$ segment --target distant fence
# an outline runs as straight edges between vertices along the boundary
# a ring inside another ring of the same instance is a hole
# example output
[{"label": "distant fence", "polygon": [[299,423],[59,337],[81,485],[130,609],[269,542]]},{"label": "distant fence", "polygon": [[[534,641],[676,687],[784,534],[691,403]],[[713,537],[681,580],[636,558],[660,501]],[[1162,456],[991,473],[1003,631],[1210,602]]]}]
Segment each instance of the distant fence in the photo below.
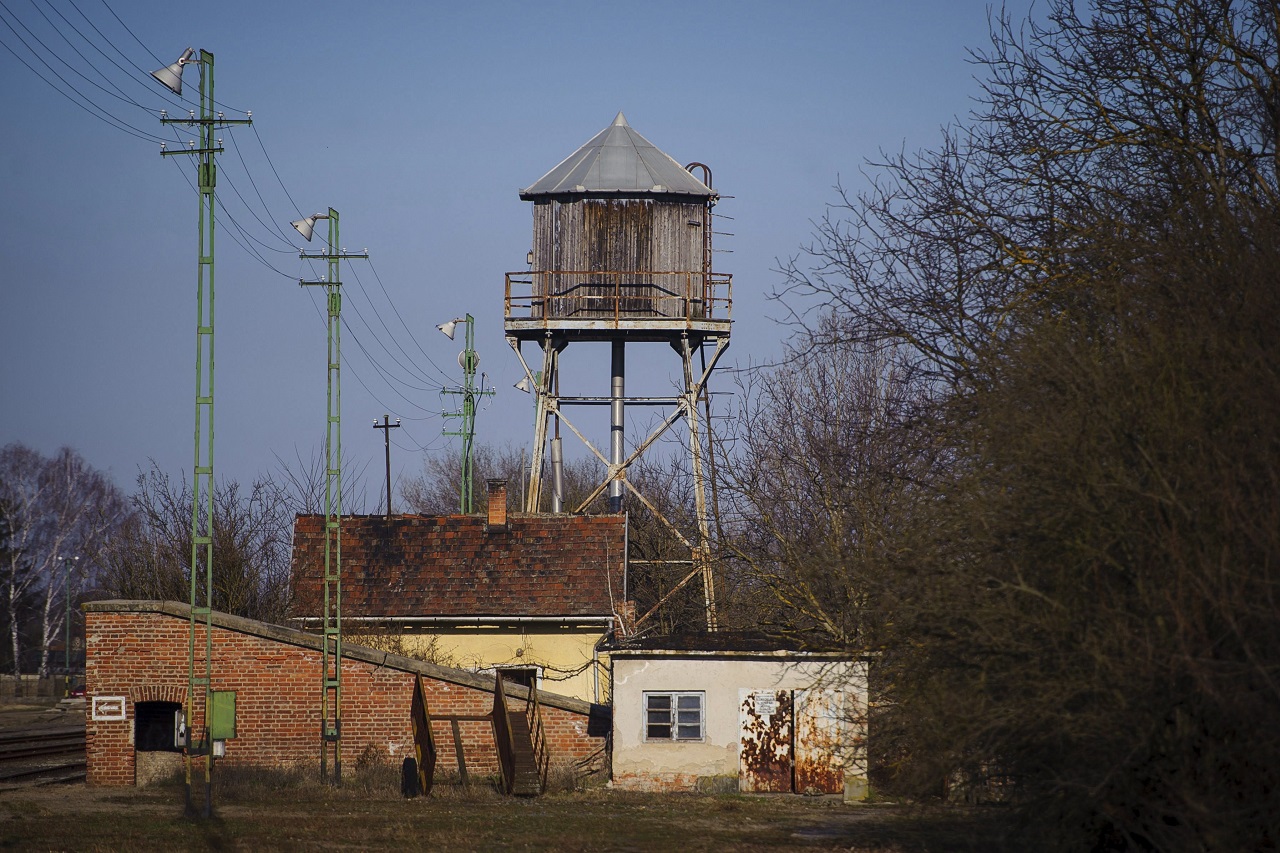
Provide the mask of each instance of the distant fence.
[{"label": "distant fence", "polygon": [[68,679],[73,690],[83,685],[83,678],[76,676],[60,676],[41,677],[34,675],[12,676],[0,676],[0,702],[31,698],[61,698],[68,693]]}]

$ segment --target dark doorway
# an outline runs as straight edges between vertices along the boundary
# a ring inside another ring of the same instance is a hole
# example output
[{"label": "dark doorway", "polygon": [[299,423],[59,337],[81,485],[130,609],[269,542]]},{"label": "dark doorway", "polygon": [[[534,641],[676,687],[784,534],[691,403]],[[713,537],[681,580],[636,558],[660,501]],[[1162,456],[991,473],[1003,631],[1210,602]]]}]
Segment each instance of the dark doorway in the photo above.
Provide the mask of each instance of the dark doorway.
[{"label": "dark doorway", "polygon": [[531,688],[536,687],[538,670],[536,666],[526,667],[499,667],[498,670],[501,674],[504,682],[516,684]]},{"label": "dark doorway", "polygon": [[154,701],[135,703],[135,750],[150,752],[160,751],[169,752],[180,752],[182,747],[175,742],[177,717],[181,712],[181,705],[175,702]]}]

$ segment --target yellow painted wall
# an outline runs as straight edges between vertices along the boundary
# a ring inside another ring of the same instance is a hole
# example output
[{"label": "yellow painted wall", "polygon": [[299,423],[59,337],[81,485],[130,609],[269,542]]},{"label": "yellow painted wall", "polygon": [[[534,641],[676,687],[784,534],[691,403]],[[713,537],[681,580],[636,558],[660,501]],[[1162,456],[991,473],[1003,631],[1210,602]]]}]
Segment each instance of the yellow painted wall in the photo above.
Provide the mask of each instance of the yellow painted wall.
[{"label": "yellow painted wall", "polygon": [[608,703],[610,694],[608,657],[595,654],[594,647],[607,631],[603,625],[530,625],[509,626],[463,625],[393,627],[371,626],[365,631],[348,630],[348,642],[473,671],[502,667],[540,667],[538,689],[597,703]]}]

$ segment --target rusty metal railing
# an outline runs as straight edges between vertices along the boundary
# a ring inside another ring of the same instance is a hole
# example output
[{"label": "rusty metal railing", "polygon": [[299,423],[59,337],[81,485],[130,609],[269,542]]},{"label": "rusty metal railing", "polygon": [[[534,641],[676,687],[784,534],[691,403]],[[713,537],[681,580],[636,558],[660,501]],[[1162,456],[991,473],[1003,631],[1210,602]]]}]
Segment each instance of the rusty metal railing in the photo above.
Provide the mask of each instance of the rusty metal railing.
[{"label": "rusty metal railing", "polygon": [[496,746],[503,779],[504,791],[508,795],[513,792],[515,780],[515,745],[510,723],[502,673],[498,671],[495,678],[494,701],[492,714]]},{"label": "rusty metal railing", "polygon": [[538,693],[536,686],[530,685],[528,689],[528,699],[526,707],[526,718],[528,723],[534,755],[534,761],[537,768],[540,781],[540,790],[545,791],[548,777],[550,758],[547,746]]},{"label": "rusty metal railing", "polygon": [[[417,794],[424,796],[429,795],[433,787],[435,769],[437,761],[437,749],[432,728],[432,721],[427,701],[423,677],[420,673],[415,680],[413,697],[411,705],[411,726],[413,738],[415,766],[418,781]],[[458,754],[458,763],[465,781],[465,768],[463,756]]]},{"label": "rusty metal railing", "polygon": [[507,320],[602,320],[616,323],[622,320],[642,320],[727,321],[731,319],[732,299],[732,276],[726,273],[623,271],[550,270],[505,273],[504,313]]}]

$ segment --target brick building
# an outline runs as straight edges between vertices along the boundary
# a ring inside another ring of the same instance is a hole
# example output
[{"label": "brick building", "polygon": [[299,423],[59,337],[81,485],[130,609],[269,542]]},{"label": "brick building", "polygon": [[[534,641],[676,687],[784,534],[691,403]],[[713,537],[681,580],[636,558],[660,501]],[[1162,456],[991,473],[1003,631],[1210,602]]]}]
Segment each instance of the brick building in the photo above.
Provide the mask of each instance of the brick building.
[{"label": "brick building", "polygon": [[[187,701],[188,678],[189,608],[185,603],[141,601],[110,601],[85,604],[87,648],[86,667],[87,696],[88,782],[97,785],[131,785],[144,778],[148,767],[176,769],[179,758],[173,747],[173,713]],[[320,644],[315,634],[215,612],[213,616],[214,689],[236,694],[236,737],[225,742],[226,764],[319,767]],[[422,675],[431,714],[484,717],[493,707],[493,678],[347,644],[343,656],[343,753],[345,763],[367,754],[398,762],[412,751],[411,702],[416,677]],[[552,764],[597,769],[607,760],[608,710],[580,700],[545,692],[539,696]],[[460,723],[464,761],[471,774],[493,774],[498,767],[492,724],[481,719]],[[441,748],[439,772],[457,770],[449,722],[436,719],[432,729]],[[512,685],[507,691],[522,700],[525,689]],[[197,645],[204,648],[203,626],[197,625]]]},{"label": "brick building", "polygon": [[[344,635],[354,642],[477,672],[502,671],[512,680],[598,704],[608,702],[608,666],[597,648],[612,632],[625,599],[626,519],[621,515],[587,516],[506,514],[505,483],[492,481],[488,515],[420,516],[345,516],[342,520],[342,614]],[[293,551],[294,625],[315,627],[321,613],[325,517],[304,514],[296,519]]]}]

